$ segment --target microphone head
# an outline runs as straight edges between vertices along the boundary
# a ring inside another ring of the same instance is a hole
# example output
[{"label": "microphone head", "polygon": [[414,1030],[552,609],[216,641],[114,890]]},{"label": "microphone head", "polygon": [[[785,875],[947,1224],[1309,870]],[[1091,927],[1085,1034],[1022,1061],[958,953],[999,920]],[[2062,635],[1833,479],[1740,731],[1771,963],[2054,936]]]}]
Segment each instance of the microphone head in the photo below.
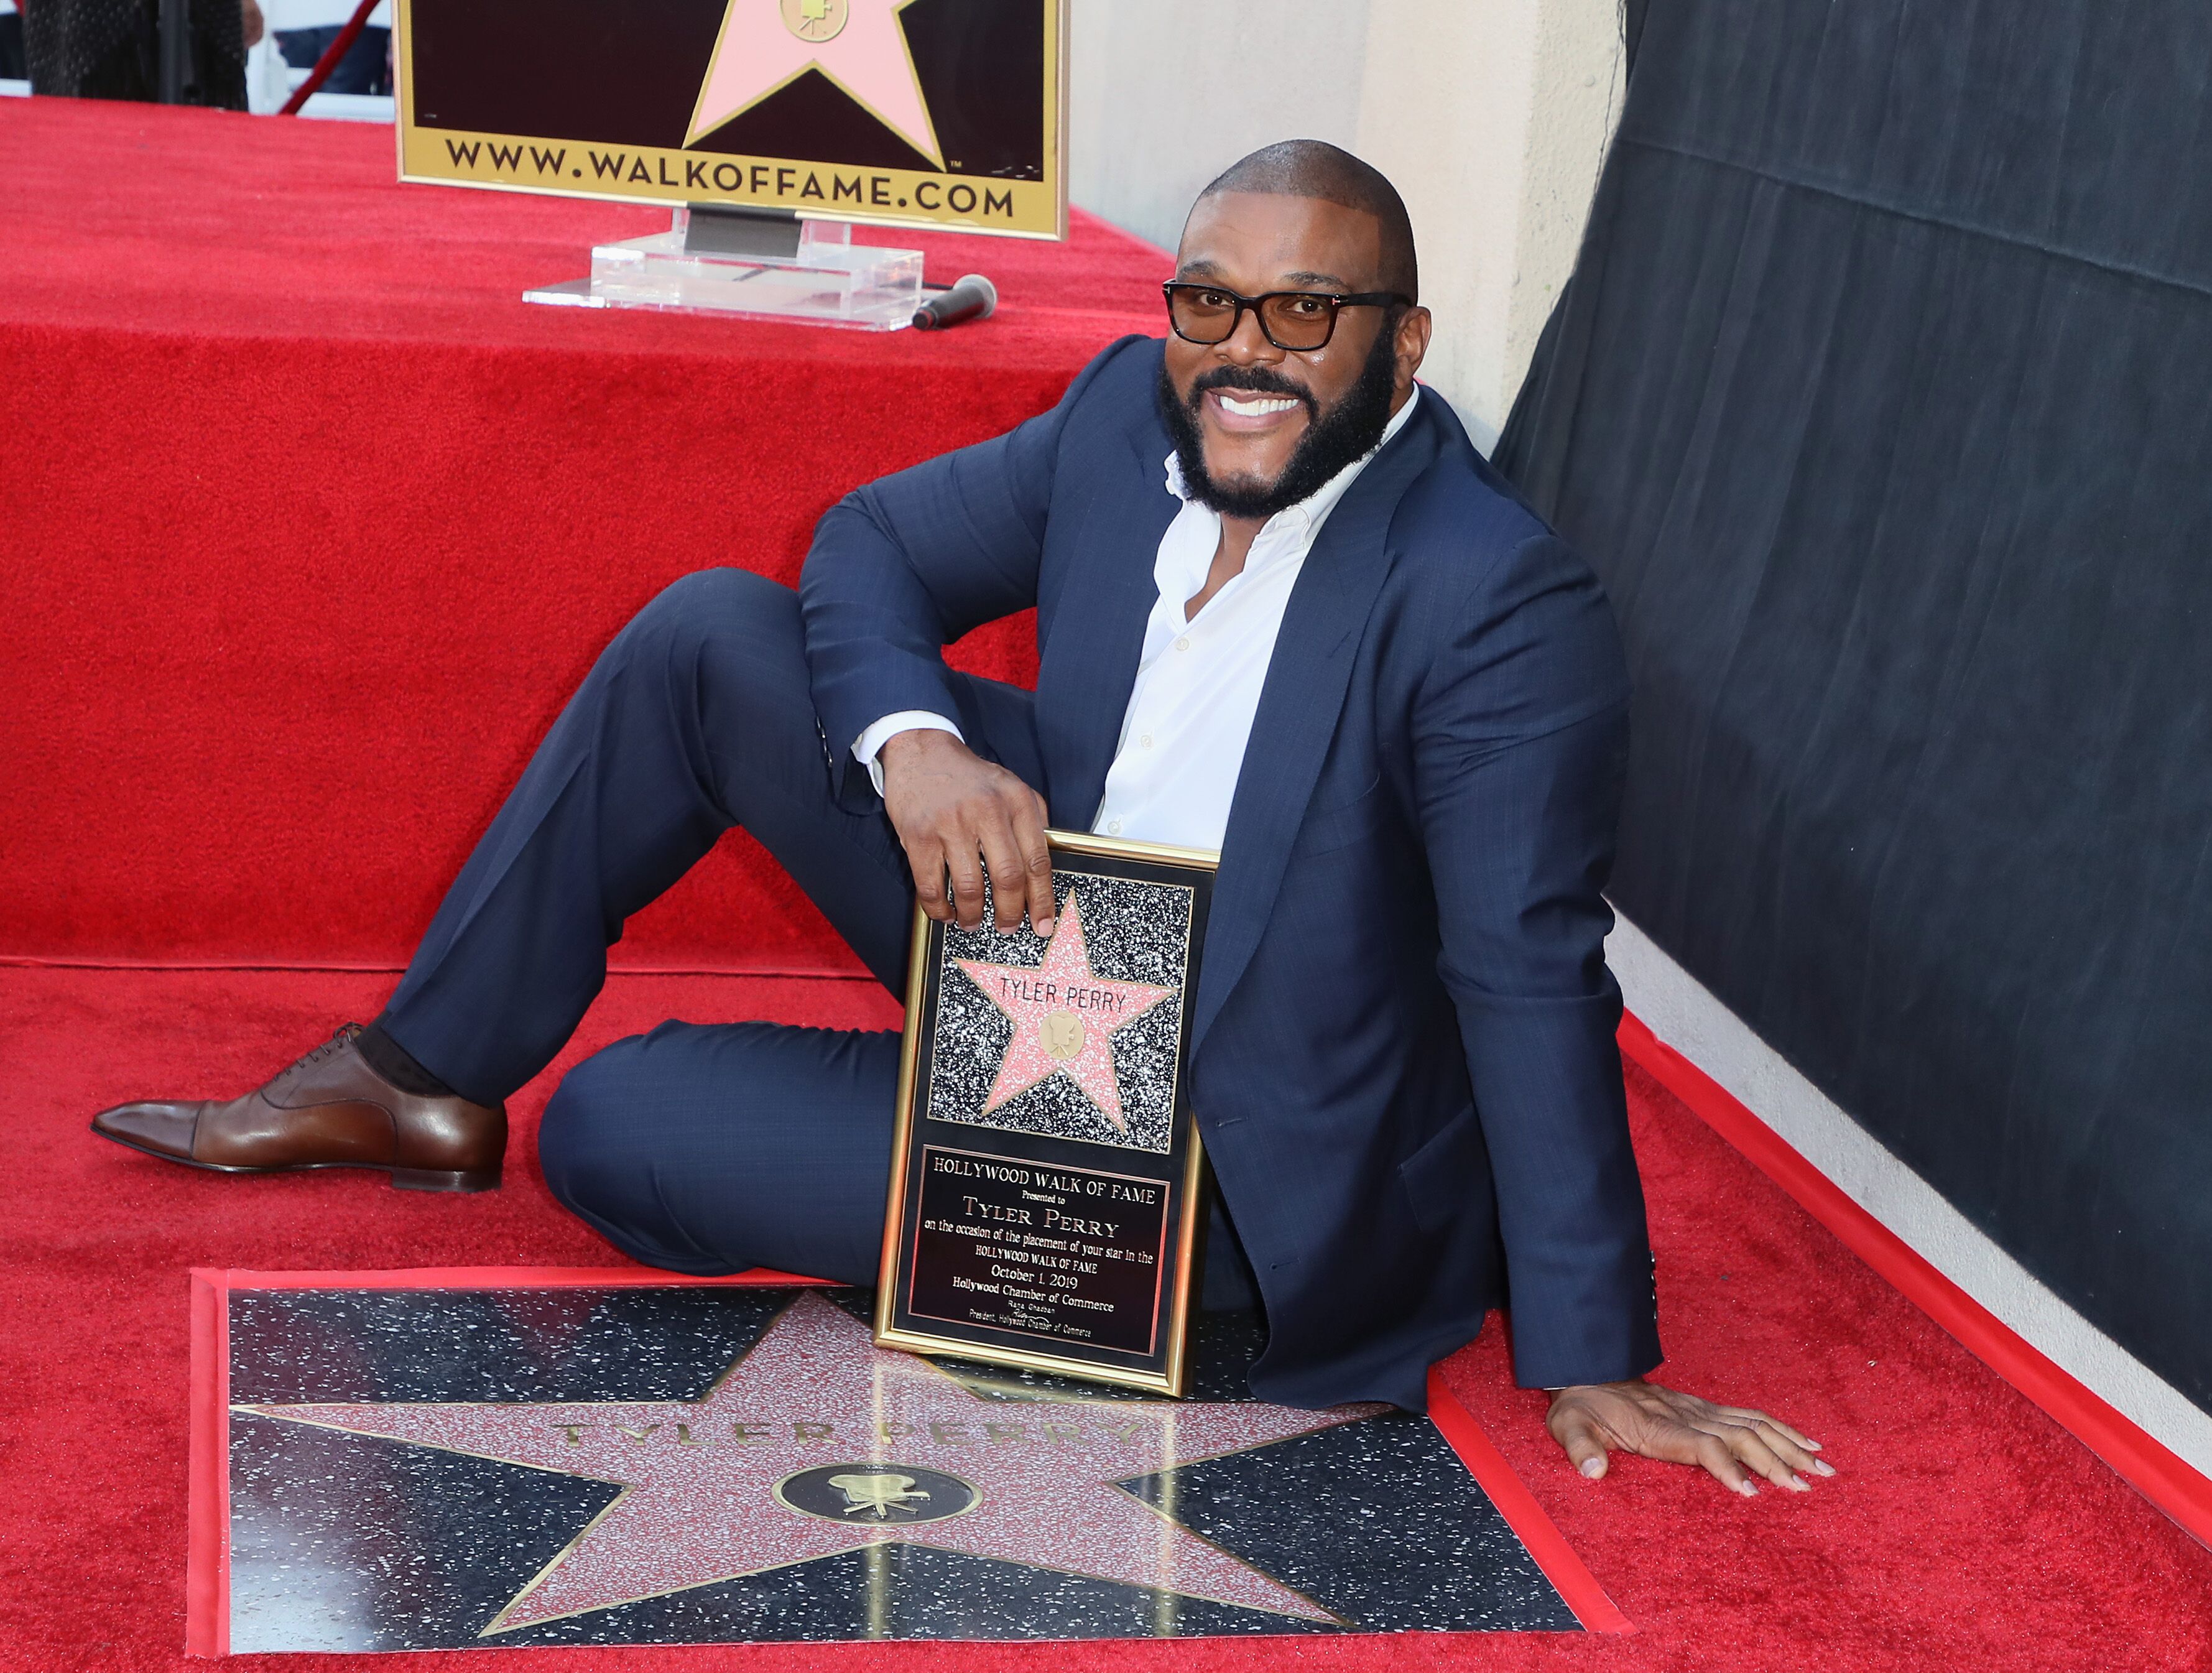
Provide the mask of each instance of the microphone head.
[{"label": "microphone head", "polygon": [[980,293],[982,305],[979,318],[988,318],[995,310],[998,296],[994,285],[988,277],[979,273],[970,273],[958,280],[953,289],[957,290],[969,289]]}]

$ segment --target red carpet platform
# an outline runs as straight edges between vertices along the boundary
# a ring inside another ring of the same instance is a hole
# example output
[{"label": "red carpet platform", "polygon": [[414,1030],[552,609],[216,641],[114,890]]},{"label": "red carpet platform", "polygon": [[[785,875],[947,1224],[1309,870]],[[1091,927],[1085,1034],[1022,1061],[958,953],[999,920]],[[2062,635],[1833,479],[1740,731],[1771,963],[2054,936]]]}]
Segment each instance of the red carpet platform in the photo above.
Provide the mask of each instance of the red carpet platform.
[{"label": "red carpet platform", "polygon": [[[1035,411],[1103,341],[1152,325],[1161,257],[1090,222],[1067,248],[929,240],[933,279],[983,268],[1008,296],[989,325],[933,340],[523,307],[522,287],[580,271],[588,243],[653,225],[651,212],[393,185],[385,133],[198,113],[17,100],[0,103],[0,763],[9,808],[0,874],[0,1162],[15,1184],[0,1288],[6,1515],[0,1518],[0,1669],[183,1669],[189,1267],[275,1269],[608,1264],[606,1247],[551,1204],[533,1160],[537,1112],[569,1061],[667,1016],[895,1026],[896,1010],[734,843],[633,928],[615,978],[564,1060],[520,1096],[507,1189],[465,1200],[393,1193],[369,1176],[225,1181],[167,1168],[89,1138],[88,1113],[132,1094],[240,1090],[383,996],[441,887],[599,643],[666,580],[713,563],[794,575],[811,519],[848,485]],[[1637,1630],[1623,1635],[1131,1644],[471,1652],[471,1664],[536,1669],[1498,1668],[1537,1670],[2173,1670],[2212,1667],[2212,1557],[1857,1259],[1654,1081],[1631,1071],[1632,1115],[1652,1204],[1671,1380],[1788,1414],[1824,1441],[1841,1473],[1811,1494],[1737,1500],[1689,1471],[1625,1460],[1602,1484],[1577,1478],[1540,1431],[1541,1399],[1513,1390],[1496,1326],[1443,1372]],[[1019,626],[965,650],[972,667],[1022,672]],[[780,977],[637,973],[638,965],[811,972]],[[348,1667],[450,1669],[452,1657],[382,1656]]]},{"label": "red carpet platform", "polygon": [[[734,564],[794,581],[816,518],[858,483],[1003,429],[1049,405],[1097,350],[1121,333],[1158,331],[1164,255],[1086,218],[1068,245],[924,235],[931,283],[984,270],[1006,299],[993,319],[939,335],[860,332],[522,305],[523,289],[584,271],[591,244],[666,227],[665,211],[394,182],[391,136],[380,129],[61,100],[10,100],[0,113],[0,616],[19,651],[0,664],[0,782],[11,787],[9,864],[0,871],[0,953],[68,958],[397,964],[557,707],[614,630],[665,583],[695,569]],[[646,965],[846,962],[826,925],[757,886],[755,851],[736,840],[631,931],[621,956]],[[976,636],[963,666],[1013,678],[1033,666],[1033,645],[1012,623]]]}]

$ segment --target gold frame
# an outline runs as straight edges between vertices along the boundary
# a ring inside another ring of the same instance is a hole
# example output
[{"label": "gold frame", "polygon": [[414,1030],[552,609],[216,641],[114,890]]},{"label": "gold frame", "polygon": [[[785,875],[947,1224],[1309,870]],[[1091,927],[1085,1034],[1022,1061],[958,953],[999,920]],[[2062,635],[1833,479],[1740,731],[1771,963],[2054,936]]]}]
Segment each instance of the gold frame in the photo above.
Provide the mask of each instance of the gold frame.
[{"label": "gold frame", "polygon": [[[738,158],[677,149],[605,145],[603,149],[651,169],[646,181],[621,179],[623,187],[640,183],[643,189],[608,191],[522,182],[523,158],[558,150],[589,155],[593,142],[417,127],[410,63],[413,0],[394,0],[395,143],[400,181],[670,207],[701,203],[748,207],[796,207],[762,195],[751,185],[752,171],[764,167],[773,185],[780,172],[836,175],[846,171],[869,183],[869,200],[848,207],[794,208],[799,220],[822,219],[866,225],[1064,241],[1068,232],[1068,99],[1071,0],[1044,0],[1048,64],[1043,117],[1044,178],[1036,181],[999,181],[1016,206],[1049,192],[1049,205],[1012,210],[1014,224],[989,224],[978,216],[950,210],[872,214],[875,180],[889,182],[886,192],[919,199],[921,186],[934,181],[946,196],[954,185],[969,185],[980,193],[985,177],[855,167],[787,158],[745,158],[738,188],[697,191],[685,179],[669,178],[671,162],[682,173],[686,161],[705,164],[710,186],[715,165],[736,165]],[[512,151],[514,179],[501,178],[497,161],[484,168],[475,161],[495,144]],[[455,145],[476,148],[465,169],[451,153],[442,167],[430,149],[434,142],[449,139]],[[594,161],[594,179],[605,177]]]},{"label": "gold frame", "polygon": [[[1185,1378],[1188,1322],[1198,1250],[1205,1158],[1203,1144],[1194,1117],[1182,1176],[1180,1222],[1174,1229],[1177,1272],[1167,1309],[1165,1360],[1161,1372],[1129,1370],[1030,1349],[991,1347],[895,1327],[896,1282],[902,1243],[902,1212],[908,1181],[921,1036],[920,1016],[928,975],[931,922],[917,903],[909,960],[884,1236],[878,1270],[874,1339],[878,1346],[927,1354],[932,1354],[1180,1397]],[[1219,866],[1218,852],[1048,830],[1048,840],[1054,852],[1164,863],[1212,871]],[[1186,968],[1182,1025],[1188,1037],[1193,985]]]}]

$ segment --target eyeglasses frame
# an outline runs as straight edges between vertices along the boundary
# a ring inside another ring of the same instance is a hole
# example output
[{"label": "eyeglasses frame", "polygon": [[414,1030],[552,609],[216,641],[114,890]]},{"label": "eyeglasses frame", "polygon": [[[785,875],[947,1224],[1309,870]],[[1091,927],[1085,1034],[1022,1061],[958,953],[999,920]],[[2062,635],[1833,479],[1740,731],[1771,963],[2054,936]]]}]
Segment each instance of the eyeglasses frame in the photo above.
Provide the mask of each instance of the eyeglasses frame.
[{"label": "eyeglasses frame", "polygon": [[[1413,307],[1413,299],[1396,292],[1324,293],[1295,289],[1272,291],[1249,297],[1219,284],[1198,282],[1170,281],[1163,283],[1162,292],[1174,335],[1197,346],[1216,347],[1235,337],[1246,310],[1252,312],[1266,340],[1274,348],[1288,353],[1310,353],[1326,347],[1333,338],[1340,310],[1346,307],[1401,305]],[[1289,296],[1327,301],[1330,308],[1327,332],[1317,344],[1291,345],[1279,342],[1268,329],[1262,307],[1272,299]],[[1237,307],[1227,332],[1211,341],[1189,337],[1177,324],[1173,307],[1176,291],[1208,291],[1235,301]]]}]

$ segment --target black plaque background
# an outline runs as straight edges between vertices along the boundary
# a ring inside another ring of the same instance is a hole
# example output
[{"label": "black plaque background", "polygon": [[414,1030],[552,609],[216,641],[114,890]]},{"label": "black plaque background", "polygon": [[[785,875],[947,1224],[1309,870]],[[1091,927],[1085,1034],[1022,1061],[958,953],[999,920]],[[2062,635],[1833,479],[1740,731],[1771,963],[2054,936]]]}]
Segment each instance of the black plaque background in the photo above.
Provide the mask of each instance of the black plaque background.
[{"label": "black plaque background", "polygon": [[[726,6],[720,0],[412,0],[410,54],[417,126],[681,149]],[[1041,181],[1044,177],[1045,0],[916,0],[900,16],[949,174]],[[690,147],[694,152],[805,159],[830,165],[937,171],[938,167],[822,76],[812,70]]]},{"label": "black plaque background", "polygon": [[[902,1135],[902,1183],[893,1228],[896,1262],[888,1317],[893,1330],[995,1354],[1042,1355],[1089,1363],[1105,1370],[1164,1376],[1175,1348],[1174,1297],[1183,1262],[1201,1261],[1202,1216],[1190,1249],[1182,1249],[1175,1232],[1183,1219],[1195,1129],[1189,1107],[1187,1074],[1176,1075],[1173,1142],[1165,1155],[1031,1134],[938,1121],[927,1116],[944,940],[942,926],[924,920],[924,983],[909,1019],[919,1033],[908,1121]],[[1168,1188],[1167,1219],[1170,1232],[1161,1275],[1162,1325],[1151,1354],[1141,1354],[1049,1335],[1003,1329],[917,1314],[908,1306],[914,1233],[922,1180],[921,1165],[924,1147],[983,1153],[1046,1167],[1115,1171],[1158,1181]],[[1185,886],[1192,891],[1189,956],[1184,970],[1178,1055],[1186,1050],[1214,879],[1212,869],[1131,857],[1070,851],[1054,846],[1054,870]],[[1109,928],[1086,921],[1087,937],[1094,947],[1110,938]]]},{"label": "black plaque background", "polygon": [[[970,1294],[951,1283],[959,1275],[994,1287],[981,1293],[984,1305],[1003,1305],[997,1299],[1014,1280],[1002,1275],[1020,1270],[1025,1250],[977,1251],[976,1240],[958,1232],[931,1231],[927,1210],[933,1198],[987,1192],[1012,1206],[1026,1206],[1018,1191],[989,1184],[969,1185],[939,1173],[931,1158],[952,1154],[933,1145],[920,1150],[915,1214],[921,1225],[915,1238],[909,1300],[918,1317],[940,1323],[968,1323],[963,1315]],[[1098,1259],[1086,1290],[1115,1292],[1115,1312],[1095,1315],[1102,1332],[1118,1332],[1124,1340],[1111,1345],[1128,1349],[1133,1334],[1143,1353],[1156,1344],[1164,1297],[1161,1293],[1162,1262],[1173,1239],[1172,1197],[1162,1181],[1147,1178],[1143,1183],[1162,1187],[1163,1198],[1157,1208],[1112,1207],[1097,1209],[1097,1218],[1110,1213],[1124,1234],[1113,1240],[1128,1250],[1140,1245],[1153,1256],[1152,1262]],[[1020,1288],[1051,1290],[1052,1268],[1040,1266]],[[1140,1226],[1152,1235],[1141,1238],[1126,1234]],[[1079,1310],[1067,1322],[1076,1324],[1085,1317]],[[1077,1338],[1085,1348],[1103,1345]],[[947,1211],[940,1207],[936,1216],[941,1225]]]}]

